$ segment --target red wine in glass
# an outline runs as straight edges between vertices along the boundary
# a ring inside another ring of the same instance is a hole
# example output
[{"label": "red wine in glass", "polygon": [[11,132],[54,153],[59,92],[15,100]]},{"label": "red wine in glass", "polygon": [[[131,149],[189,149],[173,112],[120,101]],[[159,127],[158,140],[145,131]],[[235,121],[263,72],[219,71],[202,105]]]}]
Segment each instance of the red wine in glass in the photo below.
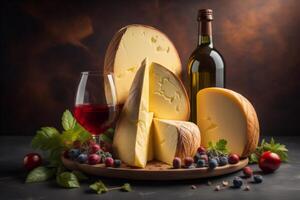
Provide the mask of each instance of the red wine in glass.
[{"label": "red wine in glass", "polygon": [[75,105],[74,111],[74,115],[78,122],[88,131],[92,134],[94,135],[98,135],[104,132],[104,131],[112,126],[116,117],[115,116],[118,112],[118,107],[120,106],[113,106],[97,104],[77,104],[79,105]]},{"label": "red wine in glass", "polygon": [[115,90],[114,78],[112,73],[108,74],[103,74],[99,71],[91,71],[87,72],[82,72],[80,81],[78,85],[74,108],[74,115],[79,124],[83,126],[85,129],[91,133],[96,142],[100,144],[99,135],[105,132],[105,130],[113,126],[113,125],[116,120],[119,113],[119,107],[117,103],[116,88]]}]

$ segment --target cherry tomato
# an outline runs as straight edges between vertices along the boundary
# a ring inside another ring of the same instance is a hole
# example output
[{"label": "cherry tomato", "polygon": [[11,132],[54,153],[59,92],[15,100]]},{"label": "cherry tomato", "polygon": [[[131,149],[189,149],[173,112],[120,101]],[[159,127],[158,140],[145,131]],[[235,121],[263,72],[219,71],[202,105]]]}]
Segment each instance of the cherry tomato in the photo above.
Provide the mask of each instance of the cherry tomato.
[{"label": "cherry tomato", "polygon": [[259,160],[259,166],[262,171],[266,173],[271,173],[278,169],[280,167],[281,161],[281,160],[278,154],[271,152],[272,151],[267,151],[262,154]]},{"label": "cherry tomato", "polygon": [[23,164],[25,168],[25,169],[30,170],[31,170],[41,165],[42,163],[42,159],[40,155],[36,153],[30,153],[26,155],[23,160]]}]

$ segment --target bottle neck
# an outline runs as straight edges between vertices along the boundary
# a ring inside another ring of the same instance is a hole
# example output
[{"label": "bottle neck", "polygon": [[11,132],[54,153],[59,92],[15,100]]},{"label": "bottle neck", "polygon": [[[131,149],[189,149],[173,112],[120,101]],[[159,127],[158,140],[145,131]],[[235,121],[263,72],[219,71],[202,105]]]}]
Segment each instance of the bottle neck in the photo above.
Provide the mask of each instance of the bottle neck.
[{"label": "bottle neck", "polygon": [[213,48],[212,33],[212,21],[203,20],[198,22],[198,43],[199,47],[201,45],[210,46],[208,47]]}]

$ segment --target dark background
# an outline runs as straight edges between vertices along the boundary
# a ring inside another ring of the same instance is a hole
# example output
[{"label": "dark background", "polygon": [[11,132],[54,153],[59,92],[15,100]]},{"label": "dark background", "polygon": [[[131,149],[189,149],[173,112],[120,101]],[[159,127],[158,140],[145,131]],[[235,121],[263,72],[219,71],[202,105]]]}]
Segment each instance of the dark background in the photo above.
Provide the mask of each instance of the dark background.
[{"label": "dark background", "polygon": [[300,60],[300,44],[299,40],[300,30],[300,1],[294,0],[229,0],[213,0],[204,1],[198,0],[180,1],[72,1],[12,1],[1,1],[1,98],[1,135],[15,135],[22,134],[33,135],[40,126],[60,126],[61,113],[67,108],[72,109],[77,83],[80,71],[101,69],[106,48],[114,33],[123,26],[133,23],[139,23],[154,26],[167,34],[176,45],[185,70],[187,59],[196,45],[197,37],[197,27],[196,17],[198,8],[212,8],[214,12],[213,33],[215,47],[223,54],[227,65],[227,87],[244,95],[253,103],[259,117],[262,135],[296,135],[299,131],[300,96],[299,92]]}]

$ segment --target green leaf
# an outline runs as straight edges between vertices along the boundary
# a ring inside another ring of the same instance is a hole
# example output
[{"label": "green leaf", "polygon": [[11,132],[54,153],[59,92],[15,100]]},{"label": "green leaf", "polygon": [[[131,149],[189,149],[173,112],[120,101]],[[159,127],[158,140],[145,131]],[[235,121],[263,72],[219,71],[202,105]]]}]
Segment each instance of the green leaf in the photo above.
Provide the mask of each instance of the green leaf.
[{"label": "green leaf", "polygon": [[40,182],[45,181],[49,179],[54,176],[55,172],[55,169],[48,168],[43,166],[39,166],[41,167],[38,167],[29,172],[26,179],[26,183]]},{"label": "green leaf", "polygon": [[75,126],[76,121],[72,114],[69,110],[67,110],[63,113],[62,120],[62,125],[64,129],[65,130],[67,131],[74,128]]},{"label": "green leaf", "polygon": [[132,189],[129,183],[125,183],[121,188],[121,190],[127,192],[131,192],[132,190]]},{"label": "green leaf", "polygon": [[258,156],[254,153],[252,153],[249,157],[249,162],[250,164],[257,163],[258,163]]},{"label": "green leaf", "polygon": [[44,151],[59,147],[60,145],[60,135],[57,129],[56,129],[52,127],[43,127],[39,130],[38,130],[36,135],[35,136],[32,140],[31,145],[34,149],[40,149]]},{"label": "green leaf", "polygon": [[112,144],[112,139],[110,138],[105,134],[102,134],[99,136],[101,141],[111,144]]},{"label": "green leaf", "polygon": [[216,144],[216,148],[219,152],[220,151],[224,153],[227,153],[228,152],[226,147],[227,143],[227,141],[223,139],[220,139]]},{"label": "green leaf", "polygon": [[61,186],[61,187],[68,188],[75,188],[80,187],[80,185],[78,180],[75,174],[74,174],[70,172],[64,172],[60,174],[56,177],[57,184]]},{"label": "green leaf", "polygon": [[77,170],[72,171],[73,175],[74,173],[75,175],[79,181],[84,180],[88,180],[88,177],[84,174],[81,172]]},{"label": "green leaf", "polygon": [[98,194],[104,193],[109,191],[108,190],[108,189],[103,182],[99,180],[99,181],[96,182],[90,185],[89,188],[96,192]]}]

